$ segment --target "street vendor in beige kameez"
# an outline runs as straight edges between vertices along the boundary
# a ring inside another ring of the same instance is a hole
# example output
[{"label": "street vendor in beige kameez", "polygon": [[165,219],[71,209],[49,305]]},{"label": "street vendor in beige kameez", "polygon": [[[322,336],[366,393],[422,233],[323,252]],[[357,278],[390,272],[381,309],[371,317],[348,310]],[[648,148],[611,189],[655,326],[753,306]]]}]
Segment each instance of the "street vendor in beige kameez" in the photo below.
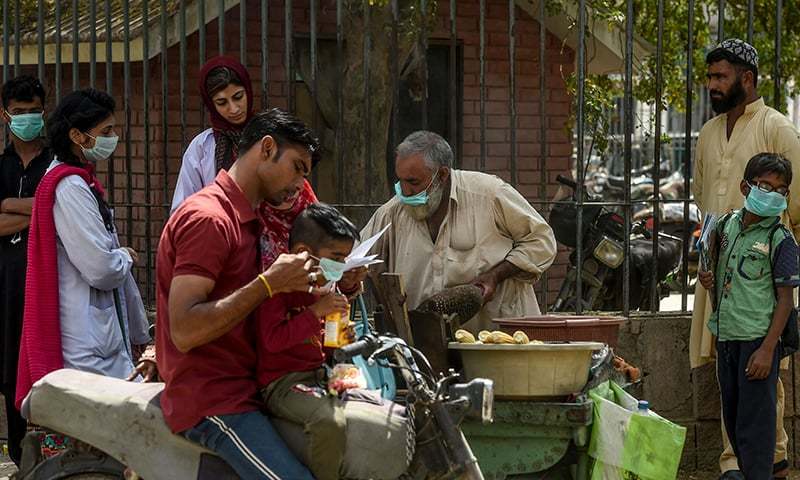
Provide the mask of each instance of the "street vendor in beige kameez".
[{"label": "street vendor in beige kameez", "polygon": [[494,318],[540,314],[533,284],[553,262],[556,252],[556,242],[550,226],[518,191],[498,177],[478,172],[452,169],[453,152],[447,142],[435,133],[422,131],[413,133],[398,146],[395,169],[399,180],[395,188],[397,195],[379,208],[362,231],[361,238],[367,238],[379,232],[387,225],[392,224],[373,250],[385,262],[382,267],[385,271],[403,274],[408,308],[412,310],[427,298],[447,288],[463,284],[475,284],[483,289],[485,302],[481,311],[464,326],[473,332],[490,328]]},{"label": "street vendor in beige kameez", "polygon": [[[726,40],[707,56],[708,72],[708,88],[714,110],[719,114],[703,125],[697,143],[694,163],[693,192],[696,203],[703,214],[719,214],[743,207],[744,200],[739,187],[746,163],[756,154],[764,152],[780,154],[790,160],[795,171],[800,171],[800,141],[797,130],[783,114],[767,106],[756,90],[758,59],[755,49],[741,40]],[[708,292],[697,282],[690,338],[690,364],[693,369],[715,360],[714,337],[706,325],[712,309]],[[784,388],[778,379],[778,412],[777,439],[775,450],[776,478],[783,478],[783,471],[788,471],[786,448],[788,438],[783,426]],[[788,207],[782,221],[793,233],[796,239],[800,239],[800,175],[796,175],[791,185]],[[740,470],[723,426],[723,444],[725,449],[720,458],[720,468],[723,473]],[[788,365],[788,359],[784,359],[782,369]]]}]

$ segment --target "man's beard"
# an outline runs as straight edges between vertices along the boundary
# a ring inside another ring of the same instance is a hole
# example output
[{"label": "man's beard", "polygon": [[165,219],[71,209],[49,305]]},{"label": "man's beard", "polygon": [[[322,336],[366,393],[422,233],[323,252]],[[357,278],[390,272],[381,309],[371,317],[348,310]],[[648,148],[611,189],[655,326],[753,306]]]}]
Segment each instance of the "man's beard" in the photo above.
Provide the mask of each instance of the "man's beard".
[{"label": "man's beard", "polygon": [[429,195],[428,201],[423,205],[413,206],[409,205],[405,205],[410,215],[417,221],[423,221],[429,218],[438,208],[442,200],[444,189],[440,183]]},{"label": "man's beard", "polygon": [[736,107],[745,101],[745,97],[746,95],[741,80],[738,76],[736,81],[728,93],[721,98],[716,99],[712,97],[710,99],[713,110],[718,114],[723,114],[728,112]]}]

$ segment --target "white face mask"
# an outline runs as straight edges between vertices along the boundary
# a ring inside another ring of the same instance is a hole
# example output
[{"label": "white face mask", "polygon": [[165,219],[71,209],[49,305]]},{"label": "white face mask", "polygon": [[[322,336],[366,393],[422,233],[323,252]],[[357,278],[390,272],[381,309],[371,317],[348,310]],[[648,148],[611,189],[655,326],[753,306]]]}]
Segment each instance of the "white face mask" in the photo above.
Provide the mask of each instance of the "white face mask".
[{"label": "white face mask", "polygon": [[115,134],[111,136],[98,136],[96,137],[86,133],[86,135],[94,139],[95,143],[93,147],[87,149],[82,146],[80,146],[86,160],[93,163],[107,159],[112,155],[116,148],[119,140],[118,136]]}]

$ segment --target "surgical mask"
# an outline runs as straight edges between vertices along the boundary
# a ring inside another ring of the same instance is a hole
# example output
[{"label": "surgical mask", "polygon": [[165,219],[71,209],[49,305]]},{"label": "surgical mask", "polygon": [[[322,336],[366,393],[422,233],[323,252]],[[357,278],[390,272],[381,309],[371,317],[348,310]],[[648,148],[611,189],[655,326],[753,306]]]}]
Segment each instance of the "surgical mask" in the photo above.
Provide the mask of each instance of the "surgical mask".
[{"label": "surgical mask", "polygon": [[400,182],[396,182],[394,186],[395,192],[401,203],[411,206],[416,206],[427,205],[429,197],[428,190],[438,176],[438,173],[432,177],[428,186],[422,191],[414,195],[408,196],[403,195]]},{"label": "surgical mask", "polygon": [[336,282],[340,281],[345,271],[346,267],[345,263],[340,262],[326,258],[321,258],[319,261],[319,266],[324,277],[331,282]]},{"label": "surgical mask", "polygon": [[750,185],[750,191],[746,198],[744,206],[746,210],[761,217],[773,217],[780,216],[783,211],[787,208],[787,204],[786,197],[776,192],[766,192],[753,185]]},{"label": "surgical mask", "polygon": [[423,221],[431,217],[437,210],[442,200],[444,189],[441,185],[436,185],[428,196],[427,203],[421,205],[413,206],[407,205],[405,207],[410,215],[417,221]]},{"label": "surgical mask", "polygon": [[44,124],[43,114],[41,112],[37,113],[31,113],[12,115],[7,112],[7,113],[11,120],[9,126],[12,133],[21,140],[27,142],[39,137]]},{"label": "surgical mask", "polygon": [[118,135],[106,136],[99,136],[95,137],[87,133],[87,135],[95,140],[95,145],[91,148],[88,149],[81,146],[83,154],[87,161],[95,163],[99,161],[108,159],[114,152],[118,143]]}]

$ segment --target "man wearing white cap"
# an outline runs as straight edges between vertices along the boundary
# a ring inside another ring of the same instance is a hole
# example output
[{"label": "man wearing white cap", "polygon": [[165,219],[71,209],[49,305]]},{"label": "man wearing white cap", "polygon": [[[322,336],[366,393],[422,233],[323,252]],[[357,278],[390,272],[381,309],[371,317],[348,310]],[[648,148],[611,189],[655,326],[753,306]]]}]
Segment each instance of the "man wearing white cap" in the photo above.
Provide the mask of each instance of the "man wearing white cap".
[{"label": "man wearing white cap", "polygon": [[[713,109],[718,115],[707,122],[700,131],[695,151],[693,185],[694,199],[703,214],[719,214],[743,207],[744,200],[739,185],[748,160],[759,153],[777,153],[788,159],[794,171],[800,171],[800,139],[797,131],[789,120],[777,110],[767,106],[757,92],[758,72],[758,54],[755,48],[740,39],[730,39],[722,42],[707,55],[707,85]],[[697,282],[690,340],[690,364],[693,369],[715,360],[713,335],[706,325],[712,309],[707,291]],[[789,475],[786,449],[788,438],[783,425],[784,405],[784,391],[782,383],[778,378],[777,395],[777,436],[774,461],[774,478],[785,478]],[[800,235],[800,174],[792,182],[786,211],[782,220],[797,240]],[[723,425],[723,444],[725,449],[720,458],[721,479],[743,479],[738,463]],[[781,365],[784,369],[789,364],[785,361]]]}]

